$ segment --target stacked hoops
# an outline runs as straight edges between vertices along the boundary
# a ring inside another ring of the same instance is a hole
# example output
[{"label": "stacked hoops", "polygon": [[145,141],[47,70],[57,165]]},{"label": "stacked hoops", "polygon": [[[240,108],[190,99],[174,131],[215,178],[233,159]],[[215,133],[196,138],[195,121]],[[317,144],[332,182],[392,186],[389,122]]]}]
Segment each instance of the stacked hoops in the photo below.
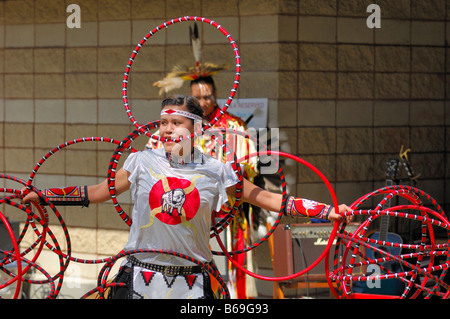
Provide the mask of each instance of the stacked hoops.
[{"label": "stacked hoops", "polygon": [[[450,239],[443,243],[438,243],[435,238],[435,227],[449,233],[450,225],[441,207],[431,196],[415,188],[404,186],[393,186],[380,189],[364,196],[351,205],[352,211],[342,215],[366,216],[368,217],[354,233],[346,232],[346,222],[334,223],[332,232],[324,251],[313,264],[299,272],[286,277],[266,277],[249,271],[238,264],[231,257],[235,255],[245,253],[260,246],[273,234],[282,218],[287,197],[284,173],[277,160],[279,156],[291,159],[311,170],[319,176],[326,186],[332,198],[334,208],[339,206],[332,186],[323,174],[311,164],[296,156],[287,153],[271,151],[264,144],[264,149],[240,159],[224,143],[221,147],[228,157],[233,158],[232,166],[239,179],[234,206],[223,219],[211,227],[210,238],[216,238],[222,251],[212,251],[217,255],[226,256],[237,268],[258,279],[269,281],[281,281],[292,280],[308,272],[324,259],[330,289],[337,298],[359,298],[360,294],[352,292],[352,282],[373,280],[374,276],[356,274],[356,269],[390,260],[395,260],[402,264],[404,271],[400,273],[387,273],[375,278],[381,280],[392,278],[400,278],[405,284],[405,290],[399,298],[416,298],[423,293],[426,298],[449,298],[448,284],[444,280],[450,265],[449,247]],[[239,51],[233,38],[222,26],[206,18],[188,16],[170,20],[153,29],[143,38],[132,52],[124,73],[122,89],[122,97],[126,114],[136,129],[121,140],[99,137],[89,137],[72,140],[59,145],[45,154],[35,167],[27,181],[1,173],[1,178],[17,182],[31,191],[37,192],[55,215],[63,231],[65,241],[65,245],[61,245],[49,226],[49,214],[46,208],[37,204],[31,204],[37,209],[36,214],[31,207],[20,204],[21,190],[9,188],[0,188],[0,192],[10,194],[0,199],[0,203],[9,205],[20,210],[26,214],[26,220],[18,238],[16,238],[8,221],[0,211],[0,217],[10,237],[13,246],[11,250],[0,251],[4,256],[0,261],[0,270],[7,274],[11,279],[0,285],[0,290],[16,282],[16,287],[13,298],[19,298],[22,283],[37,284],[50,284],[50,289],[45,298],[50,299],[57,298],[61,289],[65,273],[70,262],[85,264],[104,264],[98,276],[97,287],[86,293],[82,298],[87,298],[95,294],[100,298],[104,298],[108,287],[123,286],[123,283],[115,283],[108,280],[109,273],[116,261],[128,255],[151,252],[176,256],[200,266],[218,280],[222,298],[230,298],[226,284],[215,266],[176,252],[161,249],[157,250],[122,251],[113,256],[94,260],[72,257],[72,247],[69,231],[60,213],[41,191],[33,186],[34,179],[39,169],[47,159],[59,151],[72,145],[85,142],[108,142],[116,145],[108,167],[107,176],[111,199],[116,211],[126,225],[130,226],[133,220],[121,207],[116,197],[115,180],[117,166],[124,151],[137,152],[130,145],[138,136],[145,135],[156,140],[180,142],[181,138],[174,140],[164,139],[149,132],[160,125],[158,120],[141,125],[134,117],[129,104],[127,90],[132,64],[140,50],[149,38],[159,31],[179,22],[196,21],[208,24],[220,31],[231,44],[236,59],[236,71],[229,97],[221,111],[220,116],[226,111],[235,96],[239,82],[241,69]],[[273,156],[281,180],[283,200],[278,216],[270,230],[259,240],[248,247],[237,251],[227,251],[218,234],[230,224],[240,203],[243,183],[243,175],[239,163],[255,156]],[[367,236],[367,230],[373,221],[383,215],[387,215],[419,222],[422,230],[421,242],[414,245],[375,241]],[[59,263],[59,271],[53,276],[36,262],[45,247],[57,255]],[[381,246],[393,246],[398,245],[410,253],[399,255],[395,255],[384,252],[381,258],[368,258],[361,248],[379,250]],[[395,196],[405,199],[409,203],[382,210],[383,203]],[[21,252],[19,247],[24,245],[23,239],[30,227],[36,236],[36,240]],[[373,211],[361,208],[379,194],[384,197]],[[25,276],[31,268],[39,272],[46,278],[42,280],[34,280]],[[203,126],[200,133],[216,131],[211,127],[220,119],[216,117],[210,122]],[[254,138],[245,133],[232,130],[222,130],[218,133],[242,135],[246,139]],[[330,270],[329,257],[334,240],[336,240],[333,269]],[[17,273],[10,272],[6,267],[11,264],[17,264]],[[445,261],[438,264],[437,257],[446,257]],[[423,203],[422,198],[428,201],[431,208]],[[35,255],[27,257],[33,250]],[[188,139],[195,138],[193,133]],[[63,246],[67,247],[63,253]]]},{"label": "stacked hoops", "polygon": [[[410,299],[450,298],[450,285],[446,277],[450,264],[450,238],[449,234],[450,224],[442,208],[435,199],[423,191],[414,187],[402,185],[394,185],[381,188],[362,197],[351,205],[352,211],[348,214],[367,217],[354,233],[347,233],[343,224],[337,236],[332,272],[326,259],[326,267],[332,293],[338,298],[352,299],[365,298],[387,298]],[[422,229],[415,244],[406,244],[394,241],[382,241],[372,238],[368,231],[373,222],[384,215],[401,220],[415,223],[416,229]],[[388,286],[387,281],[397,279],[403,283],[402,293],[381,295],[370,293],[370,288],[361,292],[353,288],[355,282],[373,285],[378,283],[379,287]],[[373,210],[361,208],[369,202],[381,197],[381,200]],[[386,209],[382,209],[384,204],[393,198],[400,204]],[[377,273],[366,273],[365,269],[370,265],[378,267]],[[395,262],[399,265],[394,268],[385,267],[387,262]],[[445,234],[438,242],[436,237],[437,232]],[[372,257],[368,258],[370,251],[377,253]],[[337,282],[337,289],[332,285],[332,281]],[[446,235],[447,241],[442,240]],[[389,248],[398,248],[393,251]]]}]

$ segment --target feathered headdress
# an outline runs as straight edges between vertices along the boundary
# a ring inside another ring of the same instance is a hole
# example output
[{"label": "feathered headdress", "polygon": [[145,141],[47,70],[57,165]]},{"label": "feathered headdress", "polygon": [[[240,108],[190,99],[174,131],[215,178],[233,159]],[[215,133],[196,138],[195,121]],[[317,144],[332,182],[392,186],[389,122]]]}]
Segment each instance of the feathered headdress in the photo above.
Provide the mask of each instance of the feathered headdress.
[{"label": "feathered headdress", "polygon": [[178,66],[174,66],[171,72],[163,79],[153,83],[153,85],[161,88],[159,92],[160,96],[164,92],[166,93],[172,90],[182,87],[184,81],[193,80],[203,77],[211,76],[212,75],[228,68],[227,64],[217,65],[208,62],[200,63],[201,57],[201,43],[197,26],[196,22],[193,29],[189,26],[190,42],[192,46],[194,57],[196,62],[194,67]]}]

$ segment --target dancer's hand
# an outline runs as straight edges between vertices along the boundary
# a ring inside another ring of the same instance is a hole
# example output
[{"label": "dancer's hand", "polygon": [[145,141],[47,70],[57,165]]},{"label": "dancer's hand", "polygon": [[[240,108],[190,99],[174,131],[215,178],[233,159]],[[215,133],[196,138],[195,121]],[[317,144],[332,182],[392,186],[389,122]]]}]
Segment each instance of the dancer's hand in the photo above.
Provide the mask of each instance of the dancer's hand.
[{"label": "dancer's hand", "polygon": [[[334,207],[332,209],[328,216],[328,219],[331,221],[339,221],[343,219],[343,216],[340,214],[344,214],[346,212],[350,212],[352,209],[347,206],[348,205],[342,204],[338,206],[338,211],[336,211]],[[353,217],[354,216],[348,215],[350,216],[345,216],[345,219],[347,223],[350,223],[352,221]]]},{"label": "dancer's hand", "polygon": [[28,204],[32,202],[39,202],[39,198],[38,194],[33,191],[29,191],[26,187],[24,187],[21,189],[22,199],[22,203],[24,204]]}]

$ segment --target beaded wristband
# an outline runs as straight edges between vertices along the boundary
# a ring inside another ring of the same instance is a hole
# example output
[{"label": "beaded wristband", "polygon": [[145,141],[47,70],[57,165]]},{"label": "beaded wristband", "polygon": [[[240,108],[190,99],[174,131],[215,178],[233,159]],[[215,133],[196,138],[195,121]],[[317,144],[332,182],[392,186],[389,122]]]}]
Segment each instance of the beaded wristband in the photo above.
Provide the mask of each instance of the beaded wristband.
[{"label": "beaded wristband", "polygon": [[285,213],[286,217],[288,215],[292,217],[295,216],[299,216],[304,217],[321,219],[328,220],[328,215],[331,210],[332,206],[314,201],[307,199],[297,198],[293,196],[289,196],[286,202]]},{"label": "beaded wristband", "polygon": [[[70,186],[72,187],[58,188],[49,188],[42,191],[43,195],[54,205],[65,206],[76,206],[89,207],[89,201],[88,197],[87,186]],[[46,205],[45,201],[40,197],[40,205]]]}]

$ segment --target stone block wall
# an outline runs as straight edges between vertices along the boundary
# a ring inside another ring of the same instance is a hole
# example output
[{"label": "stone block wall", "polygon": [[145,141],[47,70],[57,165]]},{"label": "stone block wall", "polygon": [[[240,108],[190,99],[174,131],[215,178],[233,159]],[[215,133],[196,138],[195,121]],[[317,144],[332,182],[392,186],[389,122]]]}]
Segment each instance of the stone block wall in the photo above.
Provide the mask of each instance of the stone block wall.
[{"label": "stone block wall", "polygon": [[[422,175],[418,185],[427,189],[443,203],[448,203],[448,178],[446,140],[446,126],[448,122],[448,107],[446,103],[446,3],[442,1],[398,1],[393,3],[388,1],[376,1],[381,9],[381,29],[371,29],[366,26],[367,6],[375,1],[328,1],[329,5],[307,1],[300,1],[298,21],[298,93],[296,97],[298,115],[293,132],[297,132],[297,152],[314,158],[313,162],[324,168],[325,175],[336,182],[336,190],[341,201],[352,202],[359,193],[383,186],[384,165],[387,158],[398,154],[402,146],[410,149],[409,158],[414,170]],[[304,190],[308,185],[298,185]]]},{"label": "stone block wall", "polygon": [[[238,43],[243,67],[237,98],[269,98],[268,127],[280,129],[280,150],[303,157],[321,170],[334,186],[339,202],[351,203],[362,195],[384,185],[385,162],[390,157],[397,156],[402,146],[410,149],[409,158],[414,171],[420,175],[418,187],[433,195],[448,211],[450,207],[449,113],[448,96],[448,38],[450,7],[446,0],[207,0],[74,0],[8,0],[0,2],[0,171],[26,180],[38,161],[52,148],[68,140],[88,136],[101,136],[122,139],[134,128],[125,114],[121,98],[123,73],[132,49],[152,29],[168,19],[187,15],[208,17],[224,26]],[[157,119],[161,97],[151,84],[169,72],[175,64],[191,65],[193,60],[188,35],[188,23],[180,23],[160,31],[147,42],[133,64],[129,93],[133,114],[141,122]],[[127,228],[110,203],[83,208],[63,208],[61,212],[72,236],[74,254],[87,254],[96,258],[116,253],[127,240]],[[96,183],[105,177],[114,145],[103,143],[79,143],[52,155],[39,170],[34,182],[37,187]],[[312,172],[287,160],[284,166],[290,193],[325,201],[330,198],[322,182]],[[211,27],[200,23],[204,61],[235,63],[233,51],[225,38]],[[227,98],[235,75],[232,68],[215,76],[221,98]],[[81,28],[69,28],[67,7],[74,2],[81,8]],[[381,28],[369,28],[367,7],[375,2],[381,9]],[[9,219],[25,221],[23,214],[9,207],[1,207]],[[130,212],[130,197],[125,194],[119,199],[126,211]],[[1,185],[18,188],[18,183],[2,179]],[[137,148],[144,148],[145,137],[133,144]],[[98,271],[85,275],[94,280]],[[186,84],[179,92],[188,93]]]}]

